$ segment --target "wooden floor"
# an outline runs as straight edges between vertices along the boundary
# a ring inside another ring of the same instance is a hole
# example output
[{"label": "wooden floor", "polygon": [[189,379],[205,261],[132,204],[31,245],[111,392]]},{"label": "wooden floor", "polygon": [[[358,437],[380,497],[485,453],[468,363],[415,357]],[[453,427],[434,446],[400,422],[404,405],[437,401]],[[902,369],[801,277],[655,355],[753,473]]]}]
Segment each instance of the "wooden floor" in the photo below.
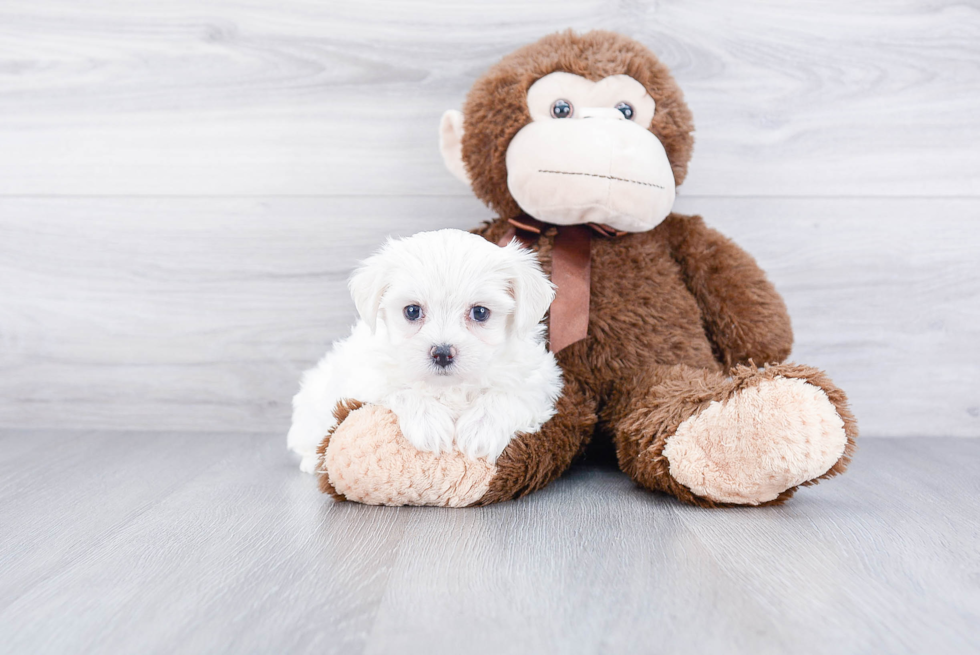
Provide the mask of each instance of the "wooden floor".
[{"label": "wooden floor", "polygon": [[480,509],[380,508],[333,502],[317,492],[313,479],[297,472],[278,435],[228,433],[3,431],[0,440],[0,653],[581,653],[976,653],[980,643],[980,439],[865,439],[849,475],[803,491],[785,507],[711,511],[688,507],[638,488],[599,460],[579,465],[551,488],[523,500]]}]

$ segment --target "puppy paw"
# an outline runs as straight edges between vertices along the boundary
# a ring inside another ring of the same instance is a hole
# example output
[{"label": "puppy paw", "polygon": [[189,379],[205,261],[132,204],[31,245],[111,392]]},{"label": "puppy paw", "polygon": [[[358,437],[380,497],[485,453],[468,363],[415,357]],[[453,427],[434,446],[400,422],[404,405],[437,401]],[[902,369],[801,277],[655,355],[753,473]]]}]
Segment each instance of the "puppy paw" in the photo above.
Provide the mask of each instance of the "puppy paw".
[{"label": "puppy paw", "polygon": [[349,413],[336,428],[324,446],[320,472],[327,480],[321,479],[321,489],[340,499],[375,505],[420,505],[458,507],[472,505],[485,496],[496,473],[496,466],[485,460],[471,460],[455,449],[441,454],[420,451],[402,435],[396,415],[381,405],[366,405]]},{"label": "puppy paw", "polygon": [[823,475],[843,456],[847,442],[843,420],[823,389],[800,379],[776,377],[744,389],[722,402],[714,401],[702,411],[681,423],[673,436],[668,439],[663,452],[669,463],[671,475],[695,493],[717,502],[755,505],[775,499],[782,492]]},{"label": "puppy paw", "polygon": [[306,473],[314,473],[316,466],[317,456],[316,452],[317,447],[329,430],[330,426],[323,427],[319,422],[308,420],[298,420],[293,423],[287,436],[288,448],[302,456],[300,470]]},{"label": "puppy paw", "polygon": [[405,437],[413,446],[419,450],[438,454],[452,450],[453,438],[453,423],[451,417],[444,413],[436,412],[412,415],[406,422],[399,416],[399,424]]},{"label": "puppy paw", "polygon": [[448,412],[435,410],[427,411],[394,412],[398,417],[398,425],[408,442],[420,450],[436,454],[450,451],[453,447],[453,419]]},{"label": "puppy paw", "polygon": [[452,450],[454,431],[454,423],[452,417],[444,407],[435,402],[405,394],[397,394],[385,400],[382,404],[396,415],[402,435],[418,450],[437,454]]},{"label": "puppy paw", "polygon": [[498,458],[514,436],[514,432],[509,426],[502,423],[485,407],[477,406],[463,414],[456,422],[456,444],[458,449],[471,458],[486,458],[492,462]]},{"label": "puppy paw", "polygon": [[317,455],[304,455],[302,458],[299,469],[304,473],[312,474],[316,473],[318,464],[319,456]]}]

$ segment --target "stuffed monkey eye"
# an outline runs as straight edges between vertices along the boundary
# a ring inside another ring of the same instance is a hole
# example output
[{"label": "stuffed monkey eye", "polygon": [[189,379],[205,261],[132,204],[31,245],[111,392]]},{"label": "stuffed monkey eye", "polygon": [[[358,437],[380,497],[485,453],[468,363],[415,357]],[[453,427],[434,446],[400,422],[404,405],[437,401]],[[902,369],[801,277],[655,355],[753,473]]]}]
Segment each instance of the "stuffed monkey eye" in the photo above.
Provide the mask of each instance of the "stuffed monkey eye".
[{"label": "stuffed monkey eye", "polygon": [[418,305],[409,305],[404,308],[403,313],[405,317],[408,321],[412,322],[416,321],[420,319],[422,314],[421,307]]},{"label": "stuffed monkey eye", "polygon": [[573,107],[569,102],[563,99],[559,99],[552,104],[551,111],[551,116],[555,118],[567,118],[571,116],[573,112]]},{"label": "stuffed monkey eye", "polygon": [[473,320],[480,323],[485,322],[490,318],[490,311],[488,308],[481,306],[475,306],[470,309],[469,317]]},{"label": "stuffed monkey eye", "polygon": [[628,103],[624,102],[619,102],[614,108],[621,112],[627,120],[632,120],[634,114],[634,110],[632,106]]}]

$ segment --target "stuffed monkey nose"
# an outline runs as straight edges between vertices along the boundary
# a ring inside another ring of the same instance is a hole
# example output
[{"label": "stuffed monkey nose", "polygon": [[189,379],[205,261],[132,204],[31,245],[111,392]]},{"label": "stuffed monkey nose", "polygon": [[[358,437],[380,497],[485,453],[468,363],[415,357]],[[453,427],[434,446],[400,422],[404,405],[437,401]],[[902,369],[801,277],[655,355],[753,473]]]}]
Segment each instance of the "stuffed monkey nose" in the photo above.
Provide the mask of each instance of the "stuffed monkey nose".
[{"label": "stuffed monkey nose", "polygon": [[584,107],[577,110],[578,116],[583,119],[590,118],[602,118],[620,120],[627,120],[622,112],[615,108],[603,107]]},{"label": "stuffed monkey nose", "polygon": [[452,364],[457,352],[454,346],[446,344],[433,346],[430,350],[430,355],[434,363],[438,366],[444,368]]}]

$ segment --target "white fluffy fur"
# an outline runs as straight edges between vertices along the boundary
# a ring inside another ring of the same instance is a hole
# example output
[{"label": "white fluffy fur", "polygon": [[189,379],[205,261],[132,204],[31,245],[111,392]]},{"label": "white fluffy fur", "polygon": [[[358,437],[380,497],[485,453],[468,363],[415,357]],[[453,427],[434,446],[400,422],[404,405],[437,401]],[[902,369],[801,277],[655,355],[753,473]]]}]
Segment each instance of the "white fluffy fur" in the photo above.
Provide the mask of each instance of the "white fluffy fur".
[{"label": "white fluffy fur", "polygon": [[[363,263],[350,279],[350,287],[360,318],[348,338],[334,343],[331,351],[302,377],[300,392],[293,398],[293,421],[287,440],[289,448],[302,455],[301,470],[314,471],[317,446],[335,422],[332,412],[339,399],[349,398],[385,406],[396,414],[403,434],[417,449],[439,453],[455,447],[472,458],[485,457],[493,463],[517,432],[534,432],[553,415],[562,384],[559,366],[544,345],[544,328],[540,322],[555,295],[534,254],[512,243],[503,249],[475,235],[457,230],[441,230],[388,241],[382,249]],[[452,345],[456,352],[453,365],[445,371],[434,365],[429,349],[442,344]],[[480,324],[469,313],[475,305],[490,309],[490,319]],[[404,317],[405,306],[421,305],[423,318],[413,322]]]}]

